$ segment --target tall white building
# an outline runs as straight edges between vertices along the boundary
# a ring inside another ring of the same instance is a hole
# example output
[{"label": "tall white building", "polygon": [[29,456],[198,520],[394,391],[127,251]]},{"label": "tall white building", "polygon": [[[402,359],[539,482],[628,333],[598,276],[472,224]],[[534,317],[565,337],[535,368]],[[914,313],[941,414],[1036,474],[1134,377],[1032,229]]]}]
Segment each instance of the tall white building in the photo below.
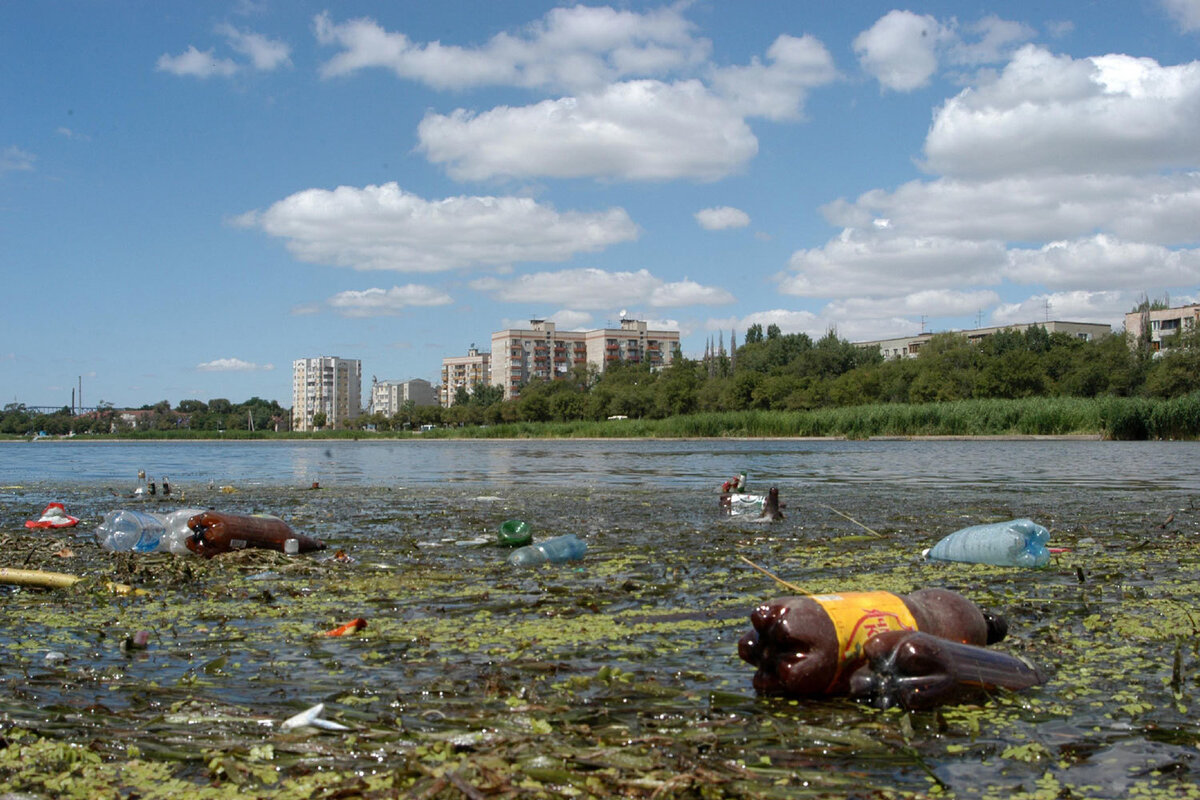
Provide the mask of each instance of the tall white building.
[{"label": "tall white building", "polygon": [[411,379],[407,381],[378,381],[373,378],[371,391],[370,410],[371,414],[381,414],[390,417],[399,412],[406,402],[410,401],[417,406],[430,406],[438,404],[437,393],[429,381],[422,379]]},{"label": "tall white building", "polygon": [[488,385],[491,383],[491,368],[490,353],[480,352],[473,343],[466,356],[457,356],[444,358],[442,364],[441,394],[440,399],[442,407],[449,407],[453,405],[459,388],[465,388],[468,392],[472,392],[477,383]]},{"label": "tall white building", "polygon": [[343,359],[336,357],[317,357],[293,361],[293,429],[297,431],[311,431],[315,429],[314,418],[317,413],[325,414],[325,428],[334,429],[342,427],[343,423],[357,418],[362,412],[361,394],[362,384],[361,361],[356,359]]}]

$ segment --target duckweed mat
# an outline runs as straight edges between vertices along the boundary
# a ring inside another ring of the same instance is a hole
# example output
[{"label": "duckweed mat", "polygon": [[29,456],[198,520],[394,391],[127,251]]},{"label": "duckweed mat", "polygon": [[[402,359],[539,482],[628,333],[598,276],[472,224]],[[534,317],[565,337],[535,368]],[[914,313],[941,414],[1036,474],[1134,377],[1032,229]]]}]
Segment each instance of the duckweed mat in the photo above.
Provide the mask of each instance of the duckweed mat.
[{"label": "duckweed mat", "polygon": [[[478,489],[420,490],[266,488],[188,491],[186,506],[283,516],[297,531],[324,538],[330,549],[303,557],[251,550],[215,558],[107,553],[95,545],[94,528],[108,509],[136,507],[173,511],[179,503],[136,504],[93,487],[33,486],[0,490],[0,565],[73,573],[85,579],[65,590],[0,586],[0,795],[18,797],[492,798],[497,797],[773,798],[1200,798],[1196,698],[1200,685],[1200,501],[1182,493],[1085,489],[1078,492],[823,486],[783,492],[786,519],[772,523],[720,516],[712,492],[546,488],[525,484],[482,495]],[[841,698],[810,700],[757,697],[735,647],[754,606],[785,591],[738,555],[811,592],[947,587],[1008,618],[1011,635],[996,648],[1031,659],[1051,675],[1045,686],[927,712],[882,711]],[[973,523],[1027,516],[1051,528],[1054,546],[1070,548],[1043,570],[923,563],[919,553],[950,531]],[[529,522],[535,541],[574,532],[589,545],[582,562],[520,569],[506,565],[497,526],[514,517]],[[22,525],[53,499],[84,520],[75,531],[29,532]],[[318,703],[343,730],[281,727],[281,722]],[[367,628],[344,638],[319,635],[359,616]],[[126,583],[140,592],[116,596],[107,583]]]}]

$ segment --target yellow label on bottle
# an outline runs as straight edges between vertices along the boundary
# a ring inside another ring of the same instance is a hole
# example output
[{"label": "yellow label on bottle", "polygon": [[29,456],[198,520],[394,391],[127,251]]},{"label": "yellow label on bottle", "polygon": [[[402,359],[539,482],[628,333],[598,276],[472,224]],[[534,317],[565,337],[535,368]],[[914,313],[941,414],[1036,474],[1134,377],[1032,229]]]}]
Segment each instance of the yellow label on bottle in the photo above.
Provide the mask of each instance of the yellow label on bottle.
[{"label": "yellow label on bottle", "polygon": [[820,605],[832,621],[838,638],[839,646],[838,669],[830,688],[836,685],[846,663],[859,660],[862,656],[863,646],[869,638],[879,633],[894,630],[917,630],[917,623],[909,610],[900,597],[889,592],[853,592],[841,594],[813,595],[809,596]]}]

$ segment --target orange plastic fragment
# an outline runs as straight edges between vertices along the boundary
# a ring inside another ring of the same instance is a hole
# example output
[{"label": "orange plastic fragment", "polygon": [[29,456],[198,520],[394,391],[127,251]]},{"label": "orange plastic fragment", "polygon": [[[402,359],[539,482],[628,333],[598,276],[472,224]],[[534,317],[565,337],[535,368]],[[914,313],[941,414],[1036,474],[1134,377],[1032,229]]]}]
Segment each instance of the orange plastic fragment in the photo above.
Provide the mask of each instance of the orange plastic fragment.
[{"label": "orange plastic fragment", "polygon": [[367,627],[367,621],[363,618],[355,618],[353,620],[324,633],[323,636],[344,636],[358,631]]}]

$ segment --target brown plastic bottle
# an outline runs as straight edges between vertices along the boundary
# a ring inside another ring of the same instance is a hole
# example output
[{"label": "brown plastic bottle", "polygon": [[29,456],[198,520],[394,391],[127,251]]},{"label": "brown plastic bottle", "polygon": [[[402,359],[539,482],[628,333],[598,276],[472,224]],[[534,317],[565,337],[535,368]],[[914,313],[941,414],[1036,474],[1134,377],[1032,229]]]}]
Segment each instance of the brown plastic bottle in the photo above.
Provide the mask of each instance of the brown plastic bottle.
[{"label": "brown plastic bottle", "polygon": [[187,525],[194,533],[184,541],[189,550],[208,557],[234,550],[250,548],[270,549],[284,552],[286,540],[293,539],[298,542],[298,553],[325,549],[325,543],[318,539],[293,532],[286,522],[276,517],[239,515],[213,511],[205,511],[190,518]]},{"label": "brown plastic bottle", "polygon": [[927,588],[903,596],[887,592],[867,592],[781,597],[760,605],[751,615],[752,630],[742,637],[738,646],[740,658],[757,667],[753,684],[758,693],[815,696],[847,693],[850,674],[864,662],[863,646],[871,636],[890,630],[917,630],[967,644],[984,645],[1003,640],[1008,628],[1003,618],[986,614],[964,596],[945,589]]},{"label": "brown plastic bottle", "polygon": [[849,693],[882,709],[897,705],[909,710],[929,709],[942,704],[957,702],[1001,689],[1022,690],[1045,682],[1045,677],[1039,669],[1023,659],[998,651],[953,641],[917,631],[890,631],[873,636],[864,646],[865,664],[850,674]]}]

